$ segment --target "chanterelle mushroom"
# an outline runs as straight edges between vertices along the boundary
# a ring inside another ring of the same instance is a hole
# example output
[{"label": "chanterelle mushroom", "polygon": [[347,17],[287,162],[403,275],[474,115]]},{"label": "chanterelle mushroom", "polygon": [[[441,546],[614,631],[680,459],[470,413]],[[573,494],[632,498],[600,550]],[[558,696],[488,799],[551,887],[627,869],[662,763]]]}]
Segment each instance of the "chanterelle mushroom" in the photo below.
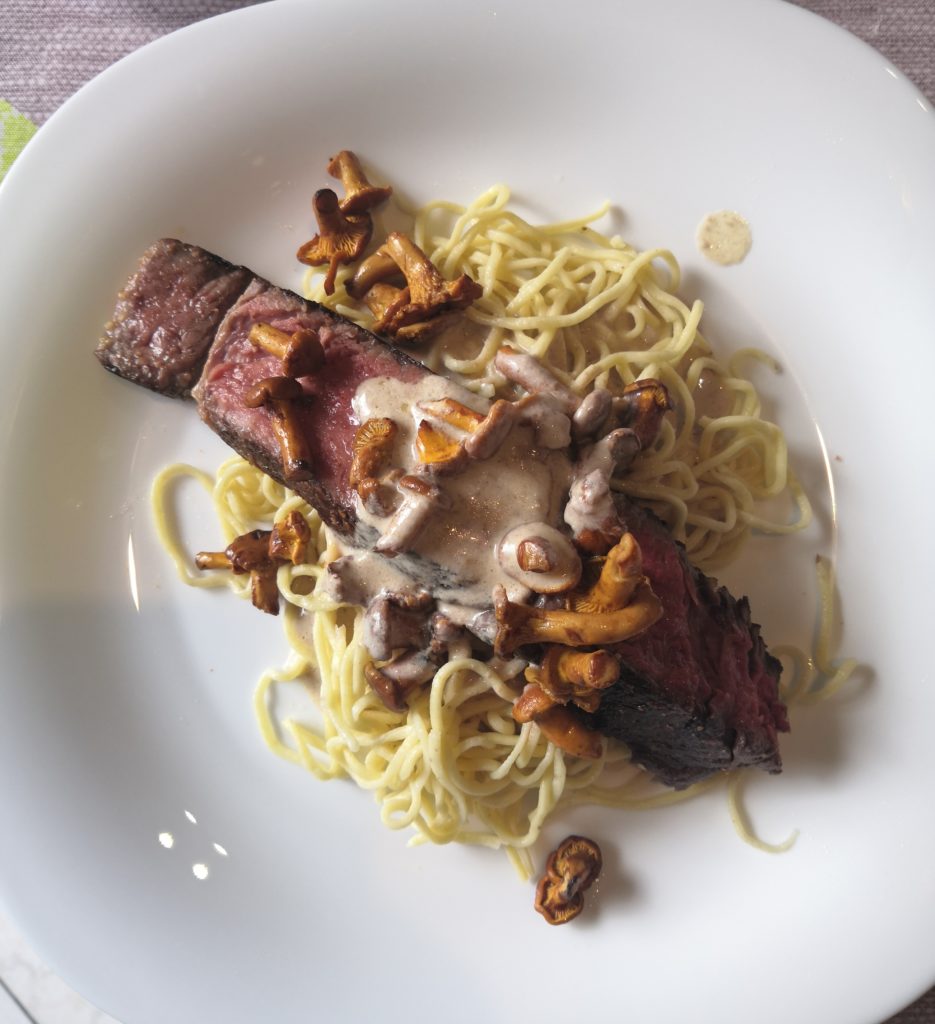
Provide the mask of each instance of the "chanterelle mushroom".
[{"label": "chanterelle mushroom", "polygon": [[289,561],[296,565],[305,561],[310,532],[304,517],[294,509],[279,523],[275,524],[272,531],[254,530],[238,537],[222,552],[198,552],[195,557],[195,565],[201,569],[227,569],[236,574],[250,573],[252,603],[261,610],[274,615],[279,612],[279,593],[276,580],[278,563]]},{"label": "chanterelle mushroom", "polygon": [[530,666],[526,669],[525,678],[531,683],[538,685],[549,697],[560,703],[573,703],[588,713],[597,712],[603,691],[619,678],[620,670],[619,661],[606,650],[584,652],[554,644],[548,648],[540,667]]},{"label": "chanterelle mushroom", "polygon": [[380,482],[378,476],[389,458],[398,430],[396,423],[390,418],[381,417],[368,419],[356,431],[352,448],[352,459],[349,475],[349,485],[355,489],[366,507],[377,514],[382,514],[384,510],[379,497]]},{"label": "chanterelle mushroom", "polygon": [[312,478],[312,457],[310,447],[297,415],[297,407],[304,399],[303,389],[295,379],[288,377],[274,377],[261,379],[244,397],[244,404],[251,408],[266,407],[270,414],[270,421],[280,445],[285,482],[294,482],[308,480]]},{"label": "chanterelle mushroom", "polygon": [[580,914],[584,905],[584,893],[597,879],[602,869],[602,853],[597,843],[585,837],[570,835],[548,856],[545,872],[536,887],[535,908],[551,925],[563,924]]},{"label": "chanterelle mushroom", "polygon": [[346,214],[355,215],[365,213],[388,198],[392,193],[392,188],[388,186],[374,186],[368,181],[358,158],[352,151],[342,150],[330,159],[326,169],[331,176],[341,180],[345,193],[344,197],[340,202],[341,210]]},{"label": "chanterelle mushroom", "polygon": [[453,281],[446,281],[421,249],[408,237],[398,232],[391,232],[380,251],[393,259],[405,277],[409,294],[408,302],[391,304],[384,314],[374,325],[374,332],[395,336],[406,326],[432,320],[448,312],[465,308],[482,294],[482,288],[464,273]]},{"label": "chanterelle mushroom", "polygon": [[570,610],[538,607],[514,603],[509,600],[503,587],[494,588],[494,603],[497,626],[494,651],[502,657],[527,644],[555,643],[573,647],[605,645],[620,642],[645,630],[655,623],[662,614],[662,606],[645,577],[633,573],[634,559],[639,552],[635,540],[628,535],[619,557],[614,555],[607,577],[614,584],[613,599],[604,606],[588,611],[575,610],[575,598],[569,600]]},{"label": "chanterelle mushroom", "polygon": [[521,724],[534,721],[546,739],[573,756],[591,759],[600,758],[603,747],[601,734],[584,724],[575,709],[567,707],[550,696],[537,684],[527,684],[521,695],[514,703],[512,714],[514,720]]},{"label": "chanterelle mushroom", "polygon": [[314,266],[327,264],[329,268],[324,281],[325,294],[333,294],[336,274],[339,264],[350,263],[362,256],[372,234],[372,221],[368,213],[357,216],[346,215],[342,210],[337,196],[331,189],[319,189],[313,197],[313,207],[319,227],[319,233],[300,247],[296,254],[298,261]]},{"label": "chanterelle mushroom", "polygon": [[266,323],[258,323],[253,325],[249,333],[250,342],[281,359],[283,376],[296,378],[311,375],[324,364],[325,355],[319,339],[315,332],[308,330],[299,330],[290,335]]}]

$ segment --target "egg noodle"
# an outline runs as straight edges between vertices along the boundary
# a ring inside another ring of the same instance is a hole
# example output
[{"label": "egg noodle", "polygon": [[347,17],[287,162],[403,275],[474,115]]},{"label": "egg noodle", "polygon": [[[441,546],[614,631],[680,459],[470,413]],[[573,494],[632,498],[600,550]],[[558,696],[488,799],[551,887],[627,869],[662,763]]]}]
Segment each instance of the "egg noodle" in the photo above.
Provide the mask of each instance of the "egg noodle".
[{"label": "egg noodle", "polygon": [[[752,529],[780,534],[806,528],[812,516],[808,500],[789,468],[784,437],[778,426],[763,419],[757,390],[739,371],[742,360],[756,358],[778,369],[765,354],[744,349],[725,364],[716,360],[699,330],[701,302],[688,306],[677,297],[679,266],[667,250],[637,251],[617,237],[608,238],[590,227],[608,208],[578,220],[535,227],[507,209],[509,189],[498,184],[466,207],[439,200],[415,213],[412,235],[447,279],[466,271],[484,288],[459,325],[418,358],[488,397],[502,384],[492,361],[503,343],[531,352],[579,395],[598,385],[616,391],[639,378],[662,380],[675,404],[653,449],[640,455],[615,488],[646,503],[665,519],[698,567],[709,570],[730,561]],[[174,484],[191,477],[210,492],[226,543],[251,529],[267,528],[298,508],[313,531],[307,565],[282,565],[277,573],[289,653],[283,666],[265,672],[256,689],[255,708],[264,740],[277,754],[305,767],[320,779],[348,778],[374,793],[387,827],[414,829],[411,842],[463,842],[505,848],[523,878],[533,873],[529,851],[549,813],[572,803],[643,809],[681,801],[717,783],[717,777],[676,793],[659,785],[632,763],[624,745],[606,739],[599,759],[575,759],[545,740],[535,722],[517,726],[510,712],[522,685],[521,664],[454,656],[400,714],[387,709],[366,680],[361,609],[336,605],[320,587],[326,564],[340,553],[315,511],[289,491],[235,455],[212,476],[186,465],[169,466],[154,480],[153,499],[158,533],[186,584],[202,587],[226,586],[249,599],[250,577],[198,572],[181,542],[172,515]],[[779,653],[795,667],[794,680],[783,684],[786,703],[811,701],[838,689],[853,671],[853,663],[831,664],[834,580],[825,560],[819,562],[821,625],[814,659],[791,649]],[[277,697],[290,683],[314,689],[323,722],[319,727],[277,713]],[[373,321],[348,298],[343,267],[333,296],[325,297],[310,274],[308,295],[367,327]],[[755,838],[741,806],[741,773],[733,773],[728,788],[732,820],[740,835],[764,850],[784,850],[796,838],[774,846]],[[758,501],[785,497],[788,516],[774,521],[757,512]]]}]

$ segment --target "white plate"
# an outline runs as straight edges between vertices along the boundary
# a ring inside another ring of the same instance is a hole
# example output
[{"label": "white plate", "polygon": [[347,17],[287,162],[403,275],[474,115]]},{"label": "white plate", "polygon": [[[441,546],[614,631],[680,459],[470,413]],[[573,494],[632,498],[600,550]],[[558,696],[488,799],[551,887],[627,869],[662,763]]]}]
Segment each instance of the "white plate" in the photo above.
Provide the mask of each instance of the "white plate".
[{"label": "white plate", "polygon": [[[93,81],[40,131],[0,189],[0,298],[4,367],[1,410],[2,896],[20,925],[57,972],[124,1023],[563,1019],[599,1014],[636,1021],[876,1022],[935,982],[935,828],[931,807],[935,694],[930,666],[933,322],[935,131],[927,105],[879,55],[823,21],[783,3],[727,0],[638,3],[384,4],[368,0],[352,5],[270,3],[197,25],[142,50]],[[869,667],[851,695],[795,716],[782,777],[758,779],[748,795],[756,825],[769,839],[802,830],[793,853],[770,858],[735,839],[720,792],[675,809],[641,814],[574,814],[548,830],[549,840],[580,827],[601,838],[610,862],[594,911],[570,928],[546,928],[501,854],[462,848],[406,849],[404,836],[383,830],[370,797],[346,784],[322,784],[266,752],[255,730],[249,698],[257,672],[284,650],[278,625],[228,597],[183,589],[154,540],[146,495],[155,470],[176,457],[213,467],[223,450],[189,409],[109,378],[90,355],[116,291],[145,245],[175,233],[293,287],[301,276],[291,254],[310,231],[310,195],[323,181],[326,156],[347,145],[410,199],[468,198],[501,178],[539,213],[575,215],[608,197],[621,202],[623,230],[639,245],[669,245],[686,266],[685,293],[708,301],[708,333],[723,350],[753,342],[776,351],[788,372],[765,384],[817,504],[817,527],[790,547],[758,544],[730,580],[748,592],[772,642],[797,637],[813,623],[811,578],[801,562],[836,542],[846,624],[840,646]],[[753,225],[754,250],[729,271],[704,262],[694,250],[694,228],[705,213],[725,207],[740,210]],[[826,485],[823,436],[836,489],[836,506]]]}]

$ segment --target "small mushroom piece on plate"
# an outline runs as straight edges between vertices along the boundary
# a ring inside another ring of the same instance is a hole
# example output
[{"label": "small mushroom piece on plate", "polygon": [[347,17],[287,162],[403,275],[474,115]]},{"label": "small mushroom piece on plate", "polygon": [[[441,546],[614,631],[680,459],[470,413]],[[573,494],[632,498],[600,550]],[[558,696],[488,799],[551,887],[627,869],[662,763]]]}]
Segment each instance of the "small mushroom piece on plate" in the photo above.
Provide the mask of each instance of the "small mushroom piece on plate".
[{"label": "small mushroom piece on plate", "polygon": [[313,197],[313,207],[320,232],[300,247],[296,254],[298,261],[314,266],[329,265],[324,282],[325,293],[331,295],[334,291],[336,274],[339,265],[353,262],[361,257],[371,237],[373,226],[368,214],[353,216],[345,214],[341,209],[337,195],[331,189],[319,189]]},{"label": "small mushroom piece on plate", "polygon": [[364,213],[383,202],[392,194],[392,188],[388,186],[376,186],[371,184],[367,178],[356,154],[348,150],[342,150],[330,159],[326,169],[329,174],[341,181],[346,195],[340,202],[341,210],[346,214],[355,215]]},{"label": "small mushroom piece on plate", "polygon": [[622,395],[614,398],[613,403],[614,413],[622,426],[632,429],[638,438],[641,450],[646,450],[651,447],[659,433],[664,414],[673,407],[666,387],[658,380],[646,378],[634,382],[626,386]]},{"label": "small mushroom piece on plate", "polygon": [[586,837],[570,835],[548,857],[545,871],[537,886],[535,900],[535,908],[551,925],[565,924],[581,913],[584,905],[584,893],[599,877],[603,864],[601,850],[597,843]]}]

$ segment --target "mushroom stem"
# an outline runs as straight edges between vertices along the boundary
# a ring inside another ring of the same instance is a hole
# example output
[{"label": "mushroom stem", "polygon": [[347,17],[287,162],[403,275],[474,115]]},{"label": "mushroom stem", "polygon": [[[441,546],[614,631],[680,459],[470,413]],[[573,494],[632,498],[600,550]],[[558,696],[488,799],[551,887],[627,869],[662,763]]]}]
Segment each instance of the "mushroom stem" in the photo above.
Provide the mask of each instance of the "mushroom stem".
[{"label": "mushroom stem", "polygon": [[257,323],[251,327],[249,335],[250,342],[282,360],[284,376],[297,377],[310,375],[320,368],[324,361],[324,352],[318,337],[312,330],[298,330],[290,335],[266,323]]},{"label": "mushroom stem", "polygon": [[662,616],[662,606],[647,581],[642,580],[636,590],[632,601],[623,608],[597,614],[555,609],[547,609],[510,602],[503,587],[495,587],[494,598],[496,618],[498,625],[495,641],[495,653],[504,657],[525,644],[554,643],[575,647],[586,646],[602,646],[623,641],[647,629]]},{"label": "mushroom stem", "polygon": [[330,159],[326,169],[330,175],[340,179],[346,194],[340,205],[343,211],[348,214],[361,214],[382,202],[392,194],[392,188],[388,186],[374,186],[369,182],[355,153],[348,150],[342,150]]},{"label": "mushroom stem", "polygon": [[595,435],[606,422],[612,411],[613,401],[611,392],[604,388],[596,388],[584,397],[572,416],[572,430],[576,441],[580,441],[589,436]]},{"label": "mushroom stem", "polygon": [[450,507],[450,499],[438,488],[421,478],[411,475],[405,475],[397,482],[403,493],[403,499],[390,520],[384,533],[374,547],[374,550],[388,557],[393,557],[409,547],[418,535],[436,508],[446,509]]},{"label": "mushroom stem", "polygon": [[297,415],[296,403],[304,396],[303,388],[293,379],[286,376],[261,379],[245,396],[244,401],[248,408],[266,407],[269,413],[271,425],[279,443],[283,465],[284,480],[288,483],[309,480],[313,476],[311,451]]},{"label": "mushroom stem", "polygon": [[632,533],[625,533],[618,543],[609,551],[601,569],[600,575],[594,586],[584,594],[571,595],[568,600],[569,608],[575,612],[598,613],[625,606],[631,598],[642,580],[642,560],[639,546]]},{"label": "mushroom stem", "polygon": [[494,403],[486,417],[482,420],[464,441],[464,448],[471,459],[482,461],[493,456],[506,439],[516,421],[516,409],[512,403],[503,400],[499,400]]},{"label": "mushroom stem", "polygon": [[506,345],[500,348],[495,358],[495,368],[509,380],[519,385],[531,394],[546,394],[556,399],[562,411],[571,416],[581,403],[581,399],[570,389],[559,381],[554,375],[531,355]]},{"label": "mushroom stem", "polygon": [[[358,299],[362,298],[378,284],[382,284],[395,277],[400,277],[402,272],[393,257],[381,249],[368,257],[360,263],[352,278],[348,281],[345,287],[349,295]],[[378,317],[377,313],[371,306],[374,315]]]}]

